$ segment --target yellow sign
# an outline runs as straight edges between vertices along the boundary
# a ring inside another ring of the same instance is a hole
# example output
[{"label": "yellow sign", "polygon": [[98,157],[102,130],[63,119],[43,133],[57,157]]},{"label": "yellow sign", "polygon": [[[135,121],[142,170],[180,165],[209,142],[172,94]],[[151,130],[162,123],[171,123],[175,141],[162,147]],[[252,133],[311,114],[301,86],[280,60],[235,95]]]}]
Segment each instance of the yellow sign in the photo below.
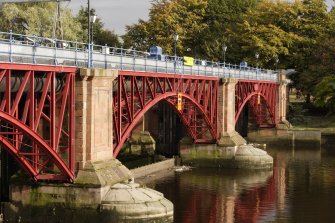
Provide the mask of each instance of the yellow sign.
[{"label": "yellow sign", "polygon": [[258,104],[262,103],[261,102],[260,94],[258,94]]},{"label": "yellow sign", "polygon": [[184,63],[184,65],[187,66],[193,66],[194,64],[194,58],[193,57],[189,57],[185,56],[183,57]]},{"label": "yellow sign", "polygon": [[182,109],[182,93],[178,93],[177,102],[177,107],[178,111],[181,111]]}]

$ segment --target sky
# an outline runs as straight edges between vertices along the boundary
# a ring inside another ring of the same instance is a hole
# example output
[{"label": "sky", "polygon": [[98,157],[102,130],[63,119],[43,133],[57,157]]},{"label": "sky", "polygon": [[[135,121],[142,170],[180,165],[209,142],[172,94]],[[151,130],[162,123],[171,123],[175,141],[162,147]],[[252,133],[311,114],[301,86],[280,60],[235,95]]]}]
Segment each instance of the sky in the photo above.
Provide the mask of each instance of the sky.
[{"label": "sky", "polygon": [[[98,18],[101,18],[104,23],[106,28],[110,29],[115,31],[115,33],[121,35],[125,33],[125,25],[131,25],[137,23],[138,19],[148,20],[149,9],[151,5],[150,0],[90,0],[91,7],[96,9]],[[87,0],[71,0],[71,3],[63,3],[68,6],[76,13],[77,13],[81,5],[87,7]],[[327,4],[330,8],[330,6],[335,5],[333,0],[327,0]]]},{"label": "sky", "polygon": [[[125,33],[125,26],[137,23],[138,19],[142,19],[147,20],[148,18],[149,9],[151,5],[151,0],[90,0],[91,7],[96,9],[97,15],[104,23],[106,28],[113,30],[118,34],[121,35]],[[87,0],[71,0],[71,3],[64,3],[65,5],[68,4],[71,9],[76,13],[80,8],[81,5],[87,7]]]}]

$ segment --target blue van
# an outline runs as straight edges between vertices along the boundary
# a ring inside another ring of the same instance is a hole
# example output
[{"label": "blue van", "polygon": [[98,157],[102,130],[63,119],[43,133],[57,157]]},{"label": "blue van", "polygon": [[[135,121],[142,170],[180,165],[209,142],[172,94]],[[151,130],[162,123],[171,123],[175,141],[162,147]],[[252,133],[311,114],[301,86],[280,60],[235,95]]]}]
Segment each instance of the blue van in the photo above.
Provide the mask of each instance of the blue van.
[{"label": "blue van", "polygon": [[165,55],[162,54],[162,48],[158,46],[151,46],[149,49],[149,56],[146,58],[151,59],[163,61],[165,60]]}]

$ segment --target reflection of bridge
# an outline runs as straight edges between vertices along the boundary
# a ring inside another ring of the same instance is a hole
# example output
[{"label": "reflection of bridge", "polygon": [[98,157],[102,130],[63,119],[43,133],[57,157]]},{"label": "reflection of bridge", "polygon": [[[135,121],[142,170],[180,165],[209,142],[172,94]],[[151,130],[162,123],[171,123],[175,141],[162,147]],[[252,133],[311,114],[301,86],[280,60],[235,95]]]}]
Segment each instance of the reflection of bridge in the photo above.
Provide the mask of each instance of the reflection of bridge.
[{"label": "reflection of bridge", "polygon": [[[116,157],[138,121],[151,108],[160,101],[166,101],[177,112],[194,143],[215,143],[234,132],[235,124],[247,104],[254,115],[259,126],[275,127],[280,120],[285,119],[285,83],[278,82],[278,76],[275,72],[252,68],[247,68],[211,62],[204,66],[198,61],[192,66],[184,66],[178,57],[163,61],[148,59],[146,53],[103,46],[87,46],[81,43],[61,41],[6,33],[0,33],[0,107],[1,129],[0,139],[1,146],[14,156],[23,169],[36,180],[55,180],[74,181],[76,168],[82,169],[88,161],[93,162]],[[94,69],[78,69],[87,66],[90,52]],[[177,94],[182,94],[182,110],[177,109]],[[87,48],[93,49],[88,53]]]}]

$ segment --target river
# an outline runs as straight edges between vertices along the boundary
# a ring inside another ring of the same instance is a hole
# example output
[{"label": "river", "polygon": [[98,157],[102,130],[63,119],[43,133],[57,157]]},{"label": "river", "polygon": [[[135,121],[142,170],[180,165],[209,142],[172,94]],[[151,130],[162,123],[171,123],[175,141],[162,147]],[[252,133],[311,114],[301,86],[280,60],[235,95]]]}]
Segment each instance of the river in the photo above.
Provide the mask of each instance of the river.
[{"label": "river", "polygon": [[188,172],[176,173],[172,176],[161,179],[147,185],[165,194],[167,198],[173,202],[175,206],[174,222],[179,223],[208,223],[213,222],[217,223],[277,222],[295,222],[300,223],[335,222],[335,154],[329,149],[309,149],[269,148],[267,152],[274,157],[274,171],[241,171],[206,169],[194,169]]},{"label": "river", "polygon": [[[147,186],[164,193],[165,197],[174,202],[174,223],[216,223],[281,222],[313,223],[318,222],[335,222],[335,147],[325,149],[316,148],[312,149],[296,148],[267,148],[268,153],[274,157],[274,168],[270,171],[224,170],[214,169],[204,169],[196,168],[188,171],[171,173],[167,176],[147,182]],[[101,213],[82,211],[79,218],[76,213],[67,211],[67,213],[57,209],[46,208],[33,214],[44,222],[113,222]],[[13,222],[34,222],[34,220],[16,216],[8,216],[4,214],[4,223],[9,219]],[[43,221],[43,214],[47,215]]]}]

